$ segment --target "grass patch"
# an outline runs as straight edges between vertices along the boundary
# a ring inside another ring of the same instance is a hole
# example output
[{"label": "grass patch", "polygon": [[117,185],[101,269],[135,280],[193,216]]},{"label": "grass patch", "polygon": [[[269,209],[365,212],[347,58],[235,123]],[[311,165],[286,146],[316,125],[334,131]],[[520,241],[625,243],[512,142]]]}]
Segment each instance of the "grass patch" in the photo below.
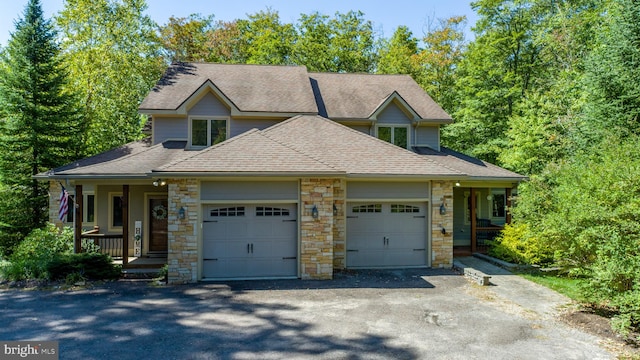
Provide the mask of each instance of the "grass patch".
[{"label": "grass patch", "polygon": [[577,278],[573,278],[557,275],[552,273],[536,272],[529,273],[520,273],[519,275],[531,281],[554,290],[559,293],[564,295],[575,301],[582,303],[587,302],[587,300],[584,296],[581,290],[588,281],[587,279]]}]

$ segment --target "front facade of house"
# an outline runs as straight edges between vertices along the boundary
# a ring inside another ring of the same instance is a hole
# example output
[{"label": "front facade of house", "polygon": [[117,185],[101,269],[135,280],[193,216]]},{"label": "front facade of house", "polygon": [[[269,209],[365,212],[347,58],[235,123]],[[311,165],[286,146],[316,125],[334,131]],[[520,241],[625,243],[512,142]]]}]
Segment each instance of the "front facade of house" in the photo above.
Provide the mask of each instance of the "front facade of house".
[{"label": "front facade of house", "polygon": [[130,258],[166,257],[172,284],[204,280],[274,278],[331,279],[335,270],[350,268],[451,267],[455,246],[478,250],[485,236],[509,221],[508,207],[512,193],[522,176],[439,146],[440,126],[453,121],[409,76],[387,75],[308,73],[305,67],[190,63],[172,65],[140,106],[140,112],[150,117],[153,131],[149,138],[55,169],[38,177],[50,180],[50,221],[57,221],[58,200],[63,184],[74,196],[76,206],[65,222],[76,227],[77,248],[83,236],[122,256],[125,266]]}]

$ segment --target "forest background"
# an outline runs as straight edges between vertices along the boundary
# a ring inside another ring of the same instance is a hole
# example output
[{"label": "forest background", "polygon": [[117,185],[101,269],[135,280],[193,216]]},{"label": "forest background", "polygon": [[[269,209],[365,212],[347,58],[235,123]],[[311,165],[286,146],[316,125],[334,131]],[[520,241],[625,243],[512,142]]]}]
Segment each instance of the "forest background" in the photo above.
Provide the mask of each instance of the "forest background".
[{"label": "forest background", "polygon": [[141,138],[145,120],[137,112],[138,104],[171,62],[188,61],[259,64],[305,65],[310,71],[410,74],[456,121],[442,130],[442,145],[527,175],[529,180],[520,185],[513,213],[514,223],[505,229],[492,253],[514,262],[560,266],[564,275],[585,279],[583,292],[588,302],[615,311],[614,326],[624,333],[640,326],[640,0],[479,0],[471,4],[478,18],[473,30],[473,40],[464,40],[465,16],[432,20],[426,34],[419,39],[405,26],[398,26],[389,38],[381,36],[363,11],[301,14],[295,22],[282,21],[276,9],[266,9],[238,19],[215,20],[214,14],[196,14],[186,17],[172,17],[160,26],[149,18],[145,0],[67,0],[62,10],[51,19],[44,19],[40,1],[30,0],[7,45],[0,50],[0,189],[0,249],[6,257],[34,229],[43,227],[47,220],[47,185],[32,179],[32,175],[82,157],[89,156]]}]

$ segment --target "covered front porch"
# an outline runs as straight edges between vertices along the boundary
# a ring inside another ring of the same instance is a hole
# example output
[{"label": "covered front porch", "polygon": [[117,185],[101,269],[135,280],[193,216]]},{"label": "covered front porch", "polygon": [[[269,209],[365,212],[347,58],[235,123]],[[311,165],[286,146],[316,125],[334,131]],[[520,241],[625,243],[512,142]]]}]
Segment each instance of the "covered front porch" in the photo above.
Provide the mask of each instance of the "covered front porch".
[{"label": "covered front porch", "polygon": [[513,198],[513,191],[511,187],[481,187],[471,184],[462,184],[454,188],[454,213],[453,226],[454,230],[453,237],[453,250],[454,256],[467,256],[474,253],[486,253],[489,249],[492,240],[498,235],[505,225],[511,223],[511,215],[510,210]]},{"label": "covered front porch", "polygon": [[[167,263],[169,210],[166,181],[136,180],[120,184],[106,181],[82,182],[77,180],[73,183],[68,183],[66,188],[69,193],[69,212],[64,225],[74,226],[74,248],[77,253],[93,246],[97,246],[100,252],[113,256],[115,262],[122,265],[124,269],[141,268],[160,268]],[[58,189],[60,194],[62,184],[51,182],[51,190]]]}]

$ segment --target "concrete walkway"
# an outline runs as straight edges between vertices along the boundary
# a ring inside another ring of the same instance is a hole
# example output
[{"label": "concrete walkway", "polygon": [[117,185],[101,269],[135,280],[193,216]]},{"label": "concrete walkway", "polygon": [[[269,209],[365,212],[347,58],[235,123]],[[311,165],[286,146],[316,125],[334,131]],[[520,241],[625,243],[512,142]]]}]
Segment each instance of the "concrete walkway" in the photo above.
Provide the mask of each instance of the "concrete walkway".
[{"label": "concrete walkway", "polygon": [[455,260],[464,266],[478,270],[485,274],[491,276],[490,285],[485,290],[500,299],[505,303],[520,307],[525,311],[532,312],[542,317],[547,316],[554,316],[564,307],[570,305],[571,300],[565,296],[545,287],[532,282],[514,274],[502,268],[489,263],[475,257],[462,257]]}]

